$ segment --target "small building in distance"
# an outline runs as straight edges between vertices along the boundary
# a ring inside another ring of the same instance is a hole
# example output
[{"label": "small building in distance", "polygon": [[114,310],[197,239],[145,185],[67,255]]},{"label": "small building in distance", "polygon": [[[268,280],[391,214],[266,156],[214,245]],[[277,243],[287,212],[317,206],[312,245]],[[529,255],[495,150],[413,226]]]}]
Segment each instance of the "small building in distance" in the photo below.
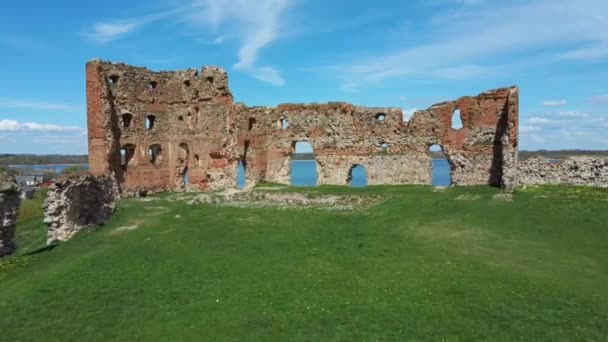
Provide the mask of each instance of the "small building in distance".
[{"label": "small building in distance", "polygon": [[27,169],[23,170],[19,170],[19,175],[16,176],[15,179],[20,186],[24,186],[35,187],[44,182],[45,180],[45,170]]}]

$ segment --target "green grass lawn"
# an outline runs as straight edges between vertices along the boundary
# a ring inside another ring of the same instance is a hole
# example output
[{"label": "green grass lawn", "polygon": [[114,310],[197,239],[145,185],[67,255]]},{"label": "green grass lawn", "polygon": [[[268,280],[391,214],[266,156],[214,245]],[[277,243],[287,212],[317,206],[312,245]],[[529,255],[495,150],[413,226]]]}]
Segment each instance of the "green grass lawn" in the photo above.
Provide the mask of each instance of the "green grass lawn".
[{"label": "green grass lawn", "polygon": [[375,340],[492,341],[563,341],[608,339],[608,191],[578,188],[535,188],[516,193],[512,202],[492,199],[500,191],[489,188],[455,188],[440,192],[424,187],[368,187],[364,189],[324,187],[289,191],[387,196],[383,203],[365,210],[337,211],[319,209],[235,208],[191,205],[169,200],[167,194],[154,201],[123,199],[113,220],[102,229],[83,233],[53,249],[42,249],[46,233],[39,214],[20,219],[17,231],[18,254],[0,262],[0,338],[9,341],[55,340],[60,341],[230,341],[253,340],[276,341]]}]

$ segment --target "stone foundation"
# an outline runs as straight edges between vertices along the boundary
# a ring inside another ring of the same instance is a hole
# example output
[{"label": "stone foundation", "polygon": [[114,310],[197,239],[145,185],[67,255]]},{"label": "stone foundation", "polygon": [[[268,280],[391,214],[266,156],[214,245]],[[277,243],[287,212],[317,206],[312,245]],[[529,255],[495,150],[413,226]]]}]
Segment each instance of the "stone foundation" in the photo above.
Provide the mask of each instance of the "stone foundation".
[{"label": "stone foundation", "polygon": [[551,162],[541,157],[534,157],[518,163],[518,181],[520,186],[531,185],[562,185],[579,186],[608,187],[608,159],[587,157],[573,157],[557,162]]},{"label": "stone foundation", "polygon": [[86,173],[61,177],[50,188],[44,206],[45,222],[48,226],[47,245],[60,241],[66,241],[73,237],[76,233],[86,228],[103,225],[111,216],[115,209],[115,202],[120,196],[118,185],[114,177],[110,175],[96,176]]},{"label": "stone foundation", "polygon": [[15,246],[13,240],[16,222],[19,208],[21,200],[20,195],[20,190],[17,184],[13,179],[2,173],[0,173],[0,257],[12,254],[15,250]]}]

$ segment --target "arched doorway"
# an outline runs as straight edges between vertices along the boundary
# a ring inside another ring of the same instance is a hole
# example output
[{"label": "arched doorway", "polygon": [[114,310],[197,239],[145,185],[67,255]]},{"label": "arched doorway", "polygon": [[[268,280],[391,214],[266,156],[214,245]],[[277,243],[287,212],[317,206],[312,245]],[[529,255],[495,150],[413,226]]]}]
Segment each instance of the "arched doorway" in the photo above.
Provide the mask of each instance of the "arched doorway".
[{"label": "arched doorway", "polygon": [[240,189],[244,189],[246,185],[246,166],[243,160],[242,159],[238,161],[237,178],[237,188]]},{"label": "arched doorway", "polygon": [[347,183],[352,187],[363,187],[367,186],[368,182],[367,178],[367,174],[364,166],[360,164],[355,164],[350,168],[348,175]]},{"label": "arched doorway", "polygon": [[317,176],[316,162],[312,145],[306,141],[301,141],[299,142],[294,142],[294,148],[295,152],[292,158],[290,180],[292,186],[316,186],[318,175]]},{"label": "arched doorway", "polygon": [[452,181],[451,180],[451,166],[449,162],[440,145],[433,145],[428,149],[432,159],[432,186],[450,186]]},{"label": "arched doorway", "polygon": [[189,185],[189,158],[190,152],[188,144],[184,143],[179,144],[178,157],[178,172],[181,177],[181,181],[183,188],[187,189]]}]

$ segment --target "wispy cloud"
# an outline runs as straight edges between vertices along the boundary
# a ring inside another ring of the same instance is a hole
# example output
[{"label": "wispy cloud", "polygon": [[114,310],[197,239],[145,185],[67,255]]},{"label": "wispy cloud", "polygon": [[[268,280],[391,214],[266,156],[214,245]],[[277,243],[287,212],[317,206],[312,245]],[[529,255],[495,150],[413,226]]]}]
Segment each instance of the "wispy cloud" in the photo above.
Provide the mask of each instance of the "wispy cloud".
[{"label": "wispy cloud", "polygon": [[519,127],[519,131],[524,133],[533,132],[537,132],[542,130],[541,127],[532,125],[523,125]]},{"label": "wispy cloud", "polygon": [[[508,68],[512,65],[525,64],[525,60],[517,53],[538,51],[544,48],[563,49],[568,46],[586,43],[588,48],[599,49],[608,43],[608,21],[606,17],[608,10],[608,2],[601,0],[573,1],[569,0],[532,0],[530,1],[494,2],[486,6],[463,6],[458,9],[440,12],[427,23],[432,37],[438,37],[425,43],[387,51],[364,58],[358,57],[361,53],[327,66],[327,70],[332,71],[349,86],[345,89],[352,90],[358,85],[384,81],[393,78],[413,77],[466,79],[496,74],[496,67]],[[488,63],[489,57],[505,57],[512,56],[508,64]],[[517,20],[505,20],[505,18],[517,18]]]},{"label": "wispy cloud", "polygon": [[46,124],[34,122],[28,122],[22,123],[16,120],[0,120],[0,132],[75,132],[84,133],[86,132],[83,128],[71,126],[65,126],[53,124]]},{"label": "wispy cloud", "polygon": [[558,115],[563,118],[570,118],[577,119],[575,118],[581,119],[590,117],[590,115],[586,113],[577,111],[562,111],[564,112],[559,112]]},{"label": "wispy cloud", "polygon": [[598,105],[608,105],[608,94],[606,95],[602,95],[594,97],[591,100],[592,103]]},{"label": "wispy cloud", "polygon": [[233,68],[248,73],[259,80],[276,85],[283,85],[285,81],[279,71],[271,66],[258,65],[259,51],[270,45],[279,38],[281,29],[281,16],[294,0],[260,0],[256,1],[238,0],[198,0],[194,2],[196,10],[189,13],[189,19],[193,22],[202,26],[214,28],[219,31],[224,30],[234,31],[240,38],[239,59]]},{"label": "wispy cloud", "polygon": [[520,135],[522,143],[522,148],[527,149],[549,148],[556,149],[569,148],[604,149],[608,148],[608,141],[605,137],[605,131],[608,126],[608,116],[601,113],[592,114],[579,111],[563,111],[559,112],[536,114],[526,118],[521,118]]},{"label": "wispy cloud", "polygon": [[93,24],[92,28],[86,31],[83,35],[93,42],[100,44],[106,44],[125,37],[135,32],[146,25],[175,15],[183,12],[192,6],[187,6],[185,7],[179,7],[171,10],[155,13],[145,16],[134,18],[130,18],[114,21],[106,21]]},{"label": "wispy cloud", "polygon": [[38,54],[43,53],[54,50],[47,42],[36,40],[30,37],[21,36],[10,33],[2,33],[0,36],[0,47],[2,45],[11,49],[15,49],[23,52],[34,53]]},{"label": "wispy cloud", "polygon": [[116,22],[112,23],[99,23],[95,24],[92,31],[85,34],[92,40],[97,43],[103,44],[108,43],[114,41],[135,31],[138,27],[142,26],[140,22]]},{"label": "wispy cloud", "polygon": [[0,121],[0,153],[67,153],[82,154],[87,152],[87,132],[84,128],[47,123],[31,122],[20,122],[17,120],[5,119]]},{"label": "wispy cloud", "polygon": [[295,0],[193,0],[188,5],[168,11],[156,13],[146,16],[121,20],[95,23],[85,34],[91,41],[101,44],[108,43],[125,37],[141,29],[151,23],[170,18],[176,21],[193,23],[207,31],[215,32],[217,36],[212,40],[203,40],[206,44],[219,45],[225,42],[226,38],[224,31],[228,31],[241,40],[238,55],[238,61],[233,65],[234,69],[245,72],[262,81],[275,85],[283,85],[285,81],[279,71],[275,67],[258,64],[260,51],[279,39],[281,31],[281,19],[285,11]]},{"label": "wispy cloud", "polygon": [[558,56],[559,58],[567,60],[582,60],[591,61],[603,59],[608,57],[608,43],[601,43],[599,44],[593,45],[585,47],[577,48],[563,53]]},{"label": "wispy cloud", "polygon": [[0,108],[17,109],[45,110],[70,111],[82,111],[85,109],[81,106],[69,104],[57,103],[53,103],[33,100],[23,99],[12,99],[0,98]]},{"label": "wispy cloud", "polygon": [[547,101],[542,101],[542,103],[540,103],[544,106],[551,107],[556,107],[563,106],[567,105],[568,102],[565,100],[545,100]]}]

